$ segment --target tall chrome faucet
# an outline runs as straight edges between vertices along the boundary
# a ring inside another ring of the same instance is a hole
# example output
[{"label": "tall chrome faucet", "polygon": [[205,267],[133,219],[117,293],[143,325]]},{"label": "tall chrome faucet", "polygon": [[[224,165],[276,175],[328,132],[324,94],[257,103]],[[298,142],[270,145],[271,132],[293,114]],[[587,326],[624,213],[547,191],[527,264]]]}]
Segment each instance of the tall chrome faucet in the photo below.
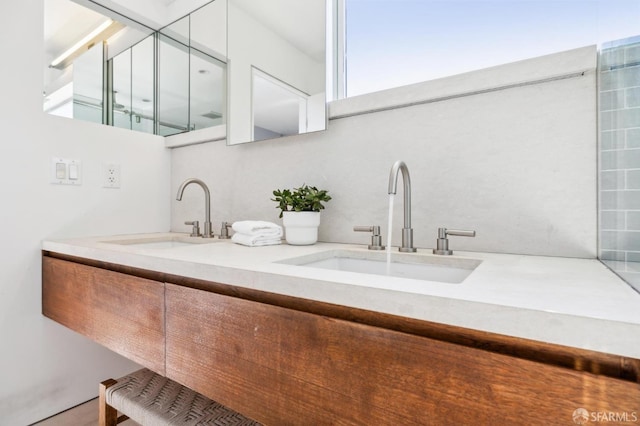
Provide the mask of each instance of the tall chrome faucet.
[{"label": "tall chrome faucet", "polygon": [[[404,203],[403,201],[404,213],[404,226],[402,230],[402,245],[398,250],[402,252],[416,252],[416,248],[413,247],[413,230],[411,227],[411,187],[409,171],[405,163],[399,160],[394,163],[390,171],[388,193],[393,194],[397,194],[397,182],[399,172],[402,172],[404,186],[403,187]],[[387,244],[391,244],[390,240]]]},{"label": "tall chrome faucet", "polygon": [[185,189],[188,185],[193,183],[197,184],[203,188],[205,195],[205,217],[203,238],[208,238],[213,237],[212,230],[212,225],[210,215],[210,192],[206,184],[202,181],[198,179],[194,178],[189,178],[182,183],[179,188],[176,199],[181,202],[183,194]]}]

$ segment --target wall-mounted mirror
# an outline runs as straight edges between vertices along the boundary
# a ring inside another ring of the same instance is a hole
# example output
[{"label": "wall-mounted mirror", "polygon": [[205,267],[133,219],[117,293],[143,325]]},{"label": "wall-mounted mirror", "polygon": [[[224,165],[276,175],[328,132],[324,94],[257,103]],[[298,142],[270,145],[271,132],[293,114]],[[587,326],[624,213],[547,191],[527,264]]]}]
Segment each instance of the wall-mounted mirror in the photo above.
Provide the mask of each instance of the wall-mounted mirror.
[{"label": "wall-mounted mirror", "polygon": [[[51,64],[55,57],[67,50],[74,52],[58,64],[46,67],[44,111],[63,116],[86,119],[115,126],[167,136],[203,128],[226,127],[227,142],[234,144],[326,129],[326,0],[238,0],[192,1],[188,4],[205,4],[186,17],[156,31],[141,17],[145,12],[118,8],[118,13],[100,6],[107,1],[69,0],[45,0],[45,64]],[[180,4],[177,0],[166,5],[157,4],[158,10]],[[124,5],[125,1],[110,0],[109,5],[120,4]],[[157,9],[149,15],[161,16]],[[104,62],[103,68],[98,65],[101,57]],[[84,36],[99,30],[89,38]],[[128,17],[139,19],[144,25]]]},{"label": "wall-mounted mirror", "polygon": [[227,131],[227,144],[236,144],[322,130],[326,129],[326,0],[228,0],[228,64],[229,117]]},{"label": "wall-mounted mirror", "polygon": [[158,128],[156,133],[165,136],[222,125],[226,123],[226,10],[224,1],[217,0],[208,4],[189,15],[160,30],[158,38]]},{"label": "wall-mounted mirror", "polygon": [[218,0],[210,2],[175,22],[156,31],[113,11],[102,8],[92,3],[94,7],[88,8],[70,0],[45,0],[45,59],[46,63],[44,91],[44,112],[165,136],[225,124],[226,118],[226,0]]},{"label": "wall-mounted mirror", "polygon": [[[106,98],[105,90],[107,74],[106,61],[114,57],[152,34],[153,30],[108,10],[99,7],[89,8],[70,0],[44,0],[44,91],[43,110],[52,114],[101,123],[106,121],[107,112],[104,107]],[[124,95],[120,94],[118,102],[124,101]]]}]

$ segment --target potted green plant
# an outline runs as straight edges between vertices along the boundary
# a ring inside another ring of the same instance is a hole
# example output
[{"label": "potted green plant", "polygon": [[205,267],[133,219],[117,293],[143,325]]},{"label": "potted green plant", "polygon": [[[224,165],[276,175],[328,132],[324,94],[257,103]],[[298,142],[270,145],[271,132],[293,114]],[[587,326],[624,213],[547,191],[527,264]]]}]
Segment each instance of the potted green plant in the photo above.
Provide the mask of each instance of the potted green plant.
[{"label": "potted green plant", "polygon": [[272,191],[275,198],[271,199],[278,204],[277,208],[281,210],[279,217],[283,219],[283,224],[285,228],[285,238],[288,243],[294,245],[306,245],[313,244],[317,241],[318,231],[318,227],[320,223],[320,211],[324,209],[323,203],[332,199],[327,190],[320,190],[316,187],[305,184],[298,188]]}]

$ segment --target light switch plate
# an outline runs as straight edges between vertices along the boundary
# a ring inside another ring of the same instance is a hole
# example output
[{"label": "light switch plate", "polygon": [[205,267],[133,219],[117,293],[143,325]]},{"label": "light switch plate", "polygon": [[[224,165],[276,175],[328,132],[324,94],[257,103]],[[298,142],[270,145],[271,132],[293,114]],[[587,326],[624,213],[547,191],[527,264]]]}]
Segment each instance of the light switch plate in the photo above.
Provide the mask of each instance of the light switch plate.
[{"label": "light switch plate", "polygon": [[72,185],[80,185],[82,181],[81,161],[74,159],[68,159],[57,157],[51,157],[51,184]]}]

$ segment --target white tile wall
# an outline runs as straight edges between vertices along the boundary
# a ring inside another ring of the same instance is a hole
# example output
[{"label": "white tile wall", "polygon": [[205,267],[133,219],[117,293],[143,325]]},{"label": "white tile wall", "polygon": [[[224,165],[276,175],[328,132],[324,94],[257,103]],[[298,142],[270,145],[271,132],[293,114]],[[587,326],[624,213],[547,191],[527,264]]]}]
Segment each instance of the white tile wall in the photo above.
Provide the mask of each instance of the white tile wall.
[{"label": "white tile wall", "polygon": [[602,49],[600,65],[600,128],[601,132],[600,151],[600,257],[605,263],[634,287],[640,291],[640,276],[637,263],[640,259],[640,167],[640,86],[640,37],[610,42]]}]

